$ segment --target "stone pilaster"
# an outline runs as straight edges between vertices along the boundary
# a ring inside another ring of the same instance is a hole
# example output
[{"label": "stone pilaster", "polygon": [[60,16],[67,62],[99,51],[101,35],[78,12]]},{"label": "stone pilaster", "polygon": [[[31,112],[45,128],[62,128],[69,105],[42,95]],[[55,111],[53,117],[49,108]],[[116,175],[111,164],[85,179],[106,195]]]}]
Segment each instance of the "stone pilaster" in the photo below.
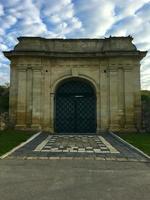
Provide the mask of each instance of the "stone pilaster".
[{"label": "stone pilaster", "polygon": [[[41,127],[41,71],[37,69],[33,69],[33,97],[32,114],[32,128],[35,129],[40,129]],[[42,106],[44,106],[43,103]]]},{"label": "stone pilaster", "polygon": [[18,78],[17,74],[17,71],[16,66],[12,64],[11,66],[10,77],[10,89],[9,93],[10,91],[9,98],[9,114],[11,125],[13,125],[13,127],[16,123],[16,119],[17,115],[16,117],[17,107],[17,81],[18,83],[17,78]]},{"label": "stone pilaster", "polygon": [[26,70],[24,69],[18,69],[18,90],[17,107],[17,121],[16,128],[25,128],[26,126]]},{"label": "stone pilaster", "polygon": [[50,115],[51,111],[50,102],[51,104],[50,93],[50,70],[44,70],[43,75],[43,115],[44,113],[43,118],[43,129],[47,131],[49,131],[51,126]]},{"label": "stone pilaster", "polygon": [[117,75],[117,69],[112,69],[114,68],[108,70],[110,70],[109,74],[110,73],[110,99],[109,103],[110,101],[110,125],[109,129],[114,131],[118,130],[118,90]]},{"label": "stone pilaster", "polygon": [[101,116],[100,114],[101,124],[101,128],[102,132],[104,129],[104,131],[108,129],[109,113],[109,102],[108,95],[109,97],[108,88],[108,71],[105,66],[101,66],[100,69],[100,110]]},{"label": "stone pilaster", "polygon": [[134,115],[135,125],[138,131],[139,130],[141,129],[141,93],[140,78],[140,64],[138,63],[134,66],[133,70],[134,84],[133,82],[134,88]]},{"label": "stone pilaster", "polygon": [[99,83],[98,92],[97,89],[95,93],[96,99],[96,103],[95,101],[96,105],[96,132],[98,135],[101,131],[101,110],[100,109],[101,105],[100,100],[101,96],[100,98],[100,92],[99,87],[100,89],[100,85]]},{"label": "stone pilaster", "polygon": [[55,104],[55,97],[54,93],[51,93],[50,95],[51,109],[50,123],[51,124],[50,131],[53,132],[54,132],[55,122],[54,110]]},{"label": "stone pilaster", "polygon": [[134,121],[134,110],[133,93],[133,89],[134,91],[133,84],[133,78],[132,69],[131,69],[127,67],[125,67],[124,75],[125,85],[125,129],[128,131],[133,131],[135,130]]},{"label": "stone pilaster", "polygon": [[124,92],[125,94],[124,87],[124,70],[121,66],[119,69],[118,67],[118,121],[120,129],[123,129],[125,125],[125,96]]},{"label": "stone pilaster", "polygon": [[32,121],[32,68],[28,68],[27,71],[27,104],[26,117],[26,121],[27,127],[31,127]]}]

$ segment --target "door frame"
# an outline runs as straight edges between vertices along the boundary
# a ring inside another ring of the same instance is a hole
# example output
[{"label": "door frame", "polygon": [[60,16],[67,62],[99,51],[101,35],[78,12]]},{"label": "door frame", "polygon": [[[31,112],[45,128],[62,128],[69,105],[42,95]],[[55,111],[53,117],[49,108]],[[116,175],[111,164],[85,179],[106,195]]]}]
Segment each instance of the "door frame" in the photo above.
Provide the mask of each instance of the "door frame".
[{"label": "door frame", "polygon": [[78,80],[81,82],[85,82],[90,85],[93,89],[95,97],[95,127],[96,131],[95,134],[98,133],[99,133],[99,124],[100,120],[99,119],[98,121],[99,117],[98,113],[100,112],[97,112],[98,110],[99,103],[97,103],[97,87],[96,89],[95,84],[91,83],[91,81],[89,81],[89,80],[82,77],[68,77],[70,78],[65,78],[59,81],[58,82],[55,86],[55,93],[50,93],[52,94],[51,98],[52,96],[51,100],[52,102],[50,103],[53,103],[53,110],[52,114],[53,116],[51,121],[53,121],[53,127],[52,125],[53,132],[56,132],[54,133],[59,134],[56,129],[56,96],[57,90],[63,83],[73,80],[79,81]]}]

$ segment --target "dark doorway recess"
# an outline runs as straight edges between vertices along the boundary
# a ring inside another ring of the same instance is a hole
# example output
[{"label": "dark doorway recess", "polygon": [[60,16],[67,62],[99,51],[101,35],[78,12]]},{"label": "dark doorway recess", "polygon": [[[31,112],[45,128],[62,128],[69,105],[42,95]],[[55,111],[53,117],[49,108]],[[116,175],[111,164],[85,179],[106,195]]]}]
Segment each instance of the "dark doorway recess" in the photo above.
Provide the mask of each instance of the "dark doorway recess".
[{"label": "dark doorway recess", "polygon": [[75,134],[80,133],[84,134],[89,133],[96,133],[96,98],[95,91],[92,85],[88,82],[81,79],[77,79],[73,80],[72,79],[64,82],[58,87],[56,92],[55,99],[55,132],[65,134],[73,133]]}]

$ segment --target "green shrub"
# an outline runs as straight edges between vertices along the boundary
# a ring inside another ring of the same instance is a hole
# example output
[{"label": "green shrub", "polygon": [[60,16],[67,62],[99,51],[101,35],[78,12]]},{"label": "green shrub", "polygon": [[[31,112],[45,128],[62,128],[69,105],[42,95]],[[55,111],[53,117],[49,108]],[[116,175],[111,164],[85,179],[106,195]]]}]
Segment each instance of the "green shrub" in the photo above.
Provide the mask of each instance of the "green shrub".
[{"label": "green shrub", "polygon": [[7,85],[3,86],[0,86],[0,113],[3,112],[8,112],[9,108],[9,86]]}]

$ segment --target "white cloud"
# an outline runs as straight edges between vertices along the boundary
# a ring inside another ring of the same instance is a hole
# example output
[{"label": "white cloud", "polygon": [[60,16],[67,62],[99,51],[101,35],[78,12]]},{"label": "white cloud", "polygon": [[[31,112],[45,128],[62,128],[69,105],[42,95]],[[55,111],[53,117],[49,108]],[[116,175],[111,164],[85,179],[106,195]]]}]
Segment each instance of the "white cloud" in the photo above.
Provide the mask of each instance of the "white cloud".
[{"label": "white cloud", "polygon": [[[137,46],[139,50],[150,50],[150,0],[125,0],[127,1],[119,0],[73,0],[49,0],[45,1],[33,0],[1,0],[0,3],[0,47],[1,51],[13,48],[17,43],[17,37],[22,36],[40,36],[49,38],[54,37],[61,37],[65,38],[74,37],[88,37],[92,38],[96,37],[101,38],[111,35],[118,36],[123,36],[132,35],[134,38],[133,43]],[[149,88],[150,82],[150,52],[141,62],[141,81],[143,89]],[[0,52],[0,82],[2,82],[1,80],[9,79],[9,71],[5,70],[9,64],[8,60]]]},{"label": "white cloud", "polygon": [[149,84],[150,78],[150,68],[145,71],[143,72],[142,70],[141,72],[142,79],[141,80],[141,84],[143,88],[143,89],[148,90],[150,90],[150,82]]},{"label": "white cloud", "polygon": [[7,15],[3,16],[0,18],[0,22],[1,26],[0,29],[1,27],[1,33],[2,35],[5,34],[6,30],[8,29],[17,22],[17,19],[13,16],[9,15],[5,16]]},{"label": "white cloud", "polygon": [[148,44],[149,42],[150,44],[150,23],[145,21],[145,23],[140,25],[140,26],[136,33],[134,33],[134,42],[136,43],[140,42],[144,42]]},{"label": "white cloud", "polygon": [[74,14],[73,5],[71,1],[72,0],[59,0],[59,5],[58,3],[57,5],[55,0],[52,0],[48,2],[48,5],[46,1],[46,3],[47,7],[46,5],[45,8],[43,11],[44,15],[51,18],[51,16],[56,16],[60,18],[58,19],[62,20],[60,21],[72,18]]},{"label": "white cloud", "polygon": [[2,84],[2,85],[6,83],[7,82],[9,82],[9,75],[10,71],[9,66],[9,61],[8,63],[2,63],[2,60],[5,62],[5,60],[3,60],[2,56],[1,58],[1,53],[0,55],[0,84]]},{"label": "white cloud", "polygon": [[103,0],[88,0],[88,4],[87,1],[83,0],[80,4],[80,1],[77,1],[77,5],[75,5],[76,10],[75,11],[76,14],[80,16],[79,17],[80,21],[82,21],[84,31],[81,32],[81,36],[84,37],[89,37],[91,38],[96,37],[100,37],[104,36],[106,32],[112,25],[115,21],[115,5],[112,1],[108,0],[107,1]]},{"label": "white cloud", "polygon": [[5,7],[7,10],[9,8],[18,6],[20,4],[20,0],[6,0],[8,1],[4,0],[1,0],[1,2]]},{"label": "white cloud", "polygon": [[111,0],[111,2],[113,2],[116,6],[116,8],[120,11],[116,14],[118,14],[117,18],[120,19],[124,18],[128,16],[133,16],[137,10],[141,8],[141,7],[147,3],[149,3],[149,0],[124,0],[126,1],[118,0]]},{"label": "white cloud", "polygon": [[47,27],[50,32],[51,30],[51,26],[53,26],[53,30],[55,34],[59,37],[65,37],[69,34],[78,30],[82,28],[82,23],[75,15],[74,10],[74,6],[71,0],[59,0],[56,4],[56,1],[54,0],[50,0],[52,1],[44,2],[44,1],[40,3],[36,1],[35,2],[38,6],[40,8],[42,7],[41,13],[43,20],[45,20],[47,23]]},{"label": "white cloud", "polygon": [[141,85],[143,89],[150,90],[150,50],[147,54],[147,55],[141,62]]},{"label": "white cloud", "polygon": [[3,85],[9,81],[9,75],[7,75],[4,73],[0,71],[0,84]]},{"label": "white cloud", "polygon": [[1,43],[0,44],[0,49],[1,51],[5,51],[9,49],[8,48],[5,44]]},{"label": "white cloud", "polygon": [[0,16],[4,15],[4,12],[3,7],[0,3]]},{"label": "white cloud", "polygon": [[13,1],[8,1],[6,5],[4,2],[4,6],[6,7],[6,15],[4,15],[0,22],[1,24],[1,29],[4,31],[3,36],[5,32],[11,28],[16,32],[18,36],[23,35],[38,35],[43,34],[48,32],[46,25],[42,20],[40,15],[40,11],[32,2],[32,0],[28,0],[24,1],[20,0],[11,0]]}]

